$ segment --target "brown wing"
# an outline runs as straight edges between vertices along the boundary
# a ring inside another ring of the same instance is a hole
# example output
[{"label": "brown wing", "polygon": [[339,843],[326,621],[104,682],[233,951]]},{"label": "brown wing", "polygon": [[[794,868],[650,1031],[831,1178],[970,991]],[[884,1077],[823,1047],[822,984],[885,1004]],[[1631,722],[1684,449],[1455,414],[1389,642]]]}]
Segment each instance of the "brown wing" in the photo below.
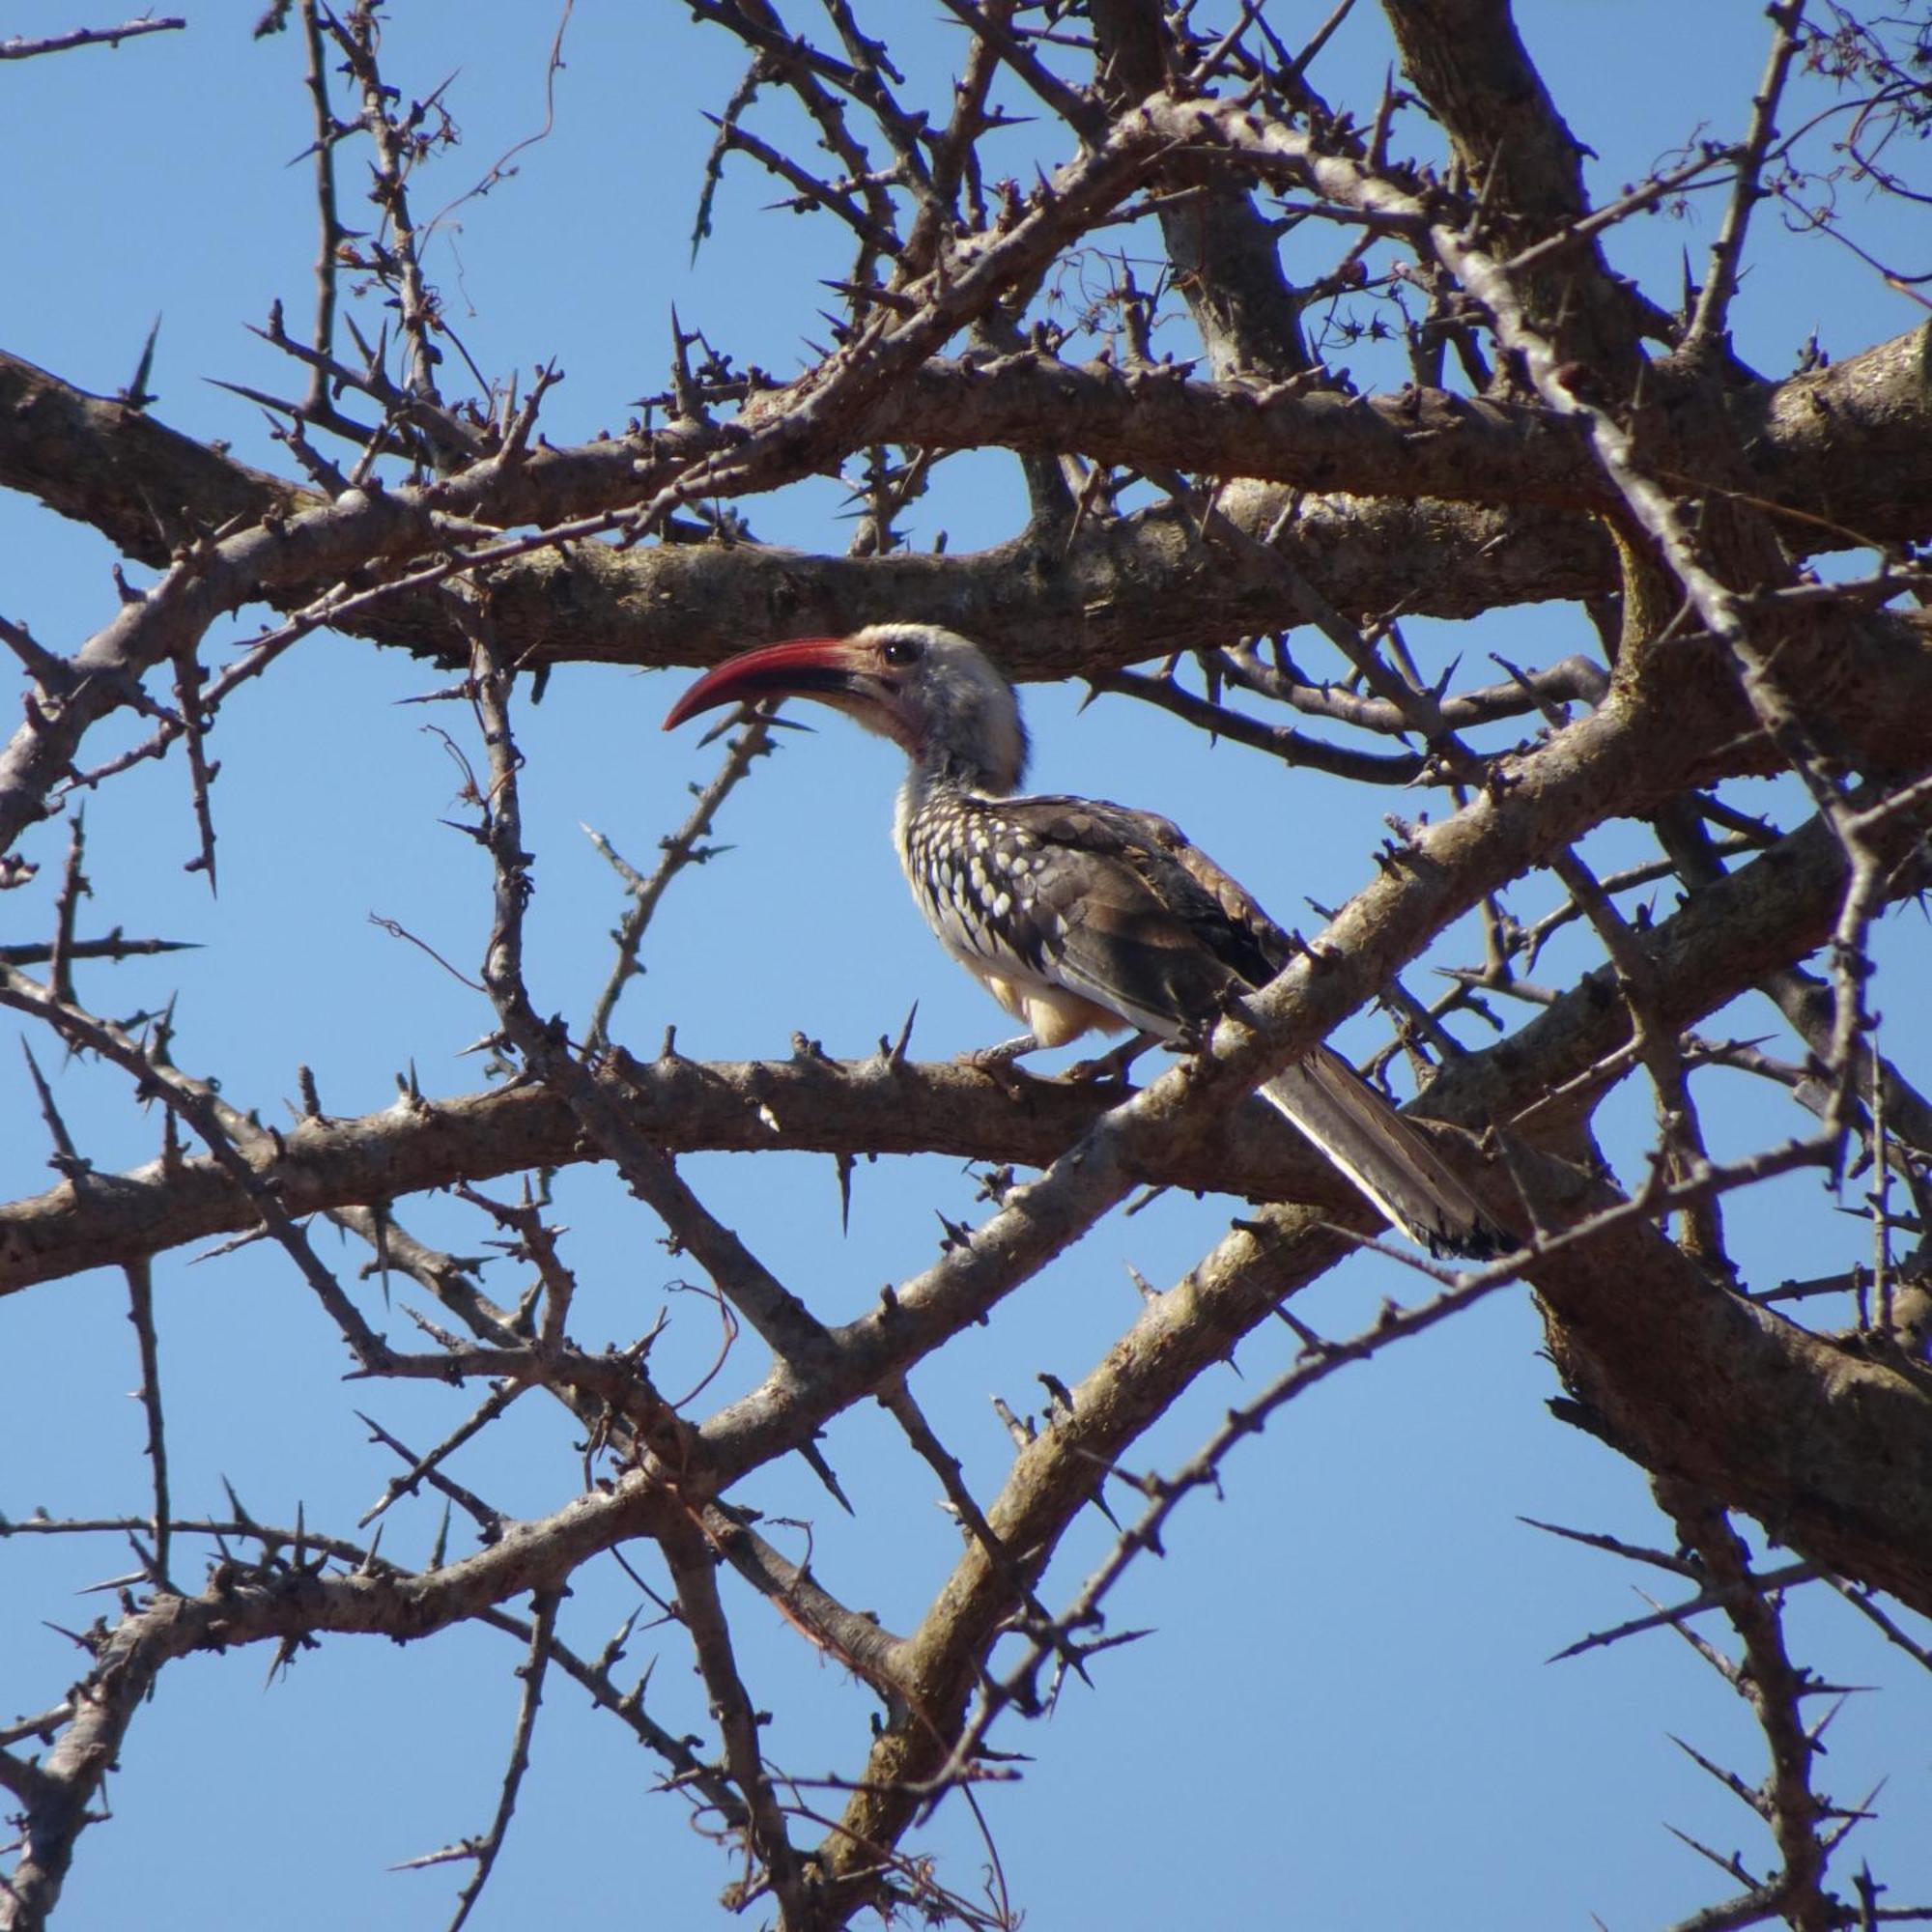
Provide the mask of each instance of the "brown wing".
[{"label": "brown wing", "polygon": [[1245,892],[1203,855],[1166,819],[1103,802],[1060,796],[1033,796],[989,802],[988,814],[1027,836],[1034,855],[1030,909],[1038,940],[1033,961],[1045,976],[1149,1031],[1170,1035],[1179,1027],[1211,1019],[1231,993],[1266,983],[1287,952],[1286,941]]},{"label": "brown wing", "polygon": [[1152,814],[1135,814],[1143,819],[1162,856],[1180,867],[1211,900],[1260,966],[1259,973],[1244,966],[1242,975],[1253,985],[1264,984],[1285,967],[1293,952],[1288,937],[1242,886],[1190,841],[1174,822]]}]

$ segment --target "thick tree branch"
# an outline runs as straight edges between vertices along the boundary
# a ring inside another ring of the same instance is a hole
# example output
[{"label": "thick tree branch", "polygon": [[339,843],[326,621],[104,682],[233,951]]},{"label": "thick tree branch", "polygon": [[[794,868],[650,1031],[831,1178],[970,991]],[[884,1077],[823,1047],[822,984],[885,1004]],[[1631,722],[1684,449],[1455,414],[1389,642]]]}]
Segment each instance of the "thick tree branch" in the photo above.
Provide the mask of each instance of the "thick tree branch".
[{"label": "thick tree branch", "polygon": [[[1591,212],[1582,182],[1582,148],[1559,112],[1520,39],[1508,0],[1382,0],[1407,74],[1444,129],[1475,193],[1490,245],[1508,255],[1569,229]],[[1563,356],[1589,361],[1604,380],[1620,390],[1634,368],[1634,324],[1639,319],[1631,290],[1611,275],[1594,238],[1588,235],[1526,274],[1524,296],[1532,317]]]},{"label": "thick tree branch", "polygon": [[[1151,464],[1351,495],[1590,510],[1610,500],[1577,426],[1520,405],[1420,389],[1368,398],[1284,383],[1202,383],[1166,369],[1124,371],[1025,352],[983,364],[926,359],[852,418],[848,446],[885,440],[939,449],[1001,445],[1026,454],[1072,451],[1130,469]],[[93,396],[0,352],[0,482],[97,528],[129,554],[157,565],[194,532],[315,506],[313,492],[241,464],[113,401]],[[1817,371],[1732,389],[1726,402],[1768,498],[1838,527],[1790,533],[1795,549],[1927,535],[1932,474],[1932,324]],[[519,467],[473,475],[463,491],[463,510],[499,525],[550,526],[637,500],[641,456],[646,483],[726,445],[727,428],[703,422],[567,449],[537,449]],[[783,408],[785,390],[761,394],[759,414]]]},{"label": "thick tree branch", "polygon": [[[1117,1097],[1105,1090],[1018,1076],[1018,1098],[972,1067],[905,1062],[884,1054],[853,1063],[802,1054],[784,1062],[699,1063],[669,1055],[646,1064],[621,1057],[604,1077],[605,1090],[638,1137],[668,1152],[767,1150],[773,1116],[784,1122],[788,1145],[828,1152],[939,1153],[994,1164],[1044,1167],[1080,1137]],[[359,1119],[313,1118],[246,1145],[247,1154],[295,1216],[584,1159],[576,1117],[542,1088],[520,1086],[386,1109]],[[1686,1028],[1828,939],[1845,881],[1842,852],[1822,823],[1812,822],[1705,888],[1640,940],[1660,985],[1662,1015]],[[249,1197],[213,1161],[199,1157],[70,1179],[41,1195],[0,1207],[0,1293],[93,1266],[113,1265],[254,1225]],[[1605,967],[1533,1018],[1505,1044],[1457,1059],[1430,1086],[1427,1110],[1471,1128],[1501,1122],[1613,1058],[1629,1037],[1629,1019]],[[1199,1138],[1130,1173],[1133,1182],[1311,1203],[1338,1212],[1353,1195],[1329,1169],[1259,1104],[1205,1124]],[[1584,1117],[1605,1091],[1602,1083],[1572,1090],[1565,1120]],[[1553,1120],[1536,1129],[1562,1138]]]}]

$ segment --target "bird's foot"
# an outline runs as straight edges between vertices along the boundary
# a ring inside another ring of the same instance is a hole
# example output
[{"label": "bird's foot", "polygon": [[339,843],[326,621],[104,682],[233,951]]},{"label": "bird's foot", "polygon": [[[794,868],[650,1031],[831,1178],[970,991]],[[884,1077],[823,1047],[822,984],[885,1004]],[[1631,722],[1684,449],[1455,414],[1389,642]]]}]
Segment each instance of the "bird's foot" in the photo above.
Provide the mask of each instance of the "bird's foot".
[{"label": "bird's foot", "polygon": [[1010,1098],[1018,1098],[1022,1089],[1013,1065],[1026,1055],[1038,1050],[1038,1041],[1030,1032],[998,1043],[967,1052],[959,1056],[959,1065],[985,1075]]},{"label": "bird's foot", "polygon": [[1080,1062],[1065,1069],[1058,1078],[1069,1085],[1126,1084],[1129,1072],[1135,1061],[1157,1041],[1157,1037],[1147,1034],[1137,1034],[1101,1055]]}]

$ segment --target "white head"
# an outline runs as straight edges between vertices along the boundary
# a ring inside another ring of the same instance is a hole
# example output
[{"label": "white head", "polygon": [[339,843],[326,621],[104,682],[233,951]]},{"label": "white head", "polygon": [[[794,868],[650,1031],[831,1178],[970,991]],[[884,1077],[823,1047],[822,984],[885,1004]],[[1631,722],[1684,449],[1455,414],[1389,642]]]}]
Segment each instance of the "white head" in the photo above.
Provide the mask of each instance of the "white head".
[{"label": "white head", "polygon": [[728,659],[698,680],[667,715],[666,729],[716,705],[781,695],[809,696],[844,712],[867,728],[894,739],[928,776],[949,776],[997,796],[1012,792],[1024,775],[1029,747],[1015,694],[978,644],[938,625],[891,621],[867,627],[843,639],[809,639],[753,649]]}]

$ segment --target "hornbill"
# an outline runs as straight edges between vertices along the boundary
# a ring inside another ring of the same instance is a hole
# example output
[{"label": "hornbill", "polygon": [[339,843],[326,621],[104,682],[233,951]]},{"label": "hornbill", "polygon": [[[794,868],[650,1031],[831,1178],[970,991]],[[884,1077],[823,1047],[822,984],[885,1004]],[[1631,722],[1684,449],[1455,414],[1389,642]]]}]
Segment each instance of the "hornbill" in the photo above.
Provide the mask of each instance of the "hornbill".
[{"label": "hornbill", "polygon": [[[994,1052],[1004,1056],[1129,1028],[1168,1040],[1210,1025],[1231,1000],[1266,984],[1290,960],[1291,943],[1247,894],[1167,820],[1152,814],[1073,796],[1018,794],[1029,745],[1013,690],[976,643],[934,624],[895,622],[870,625],[843,639],[810,638],[743,651],[705,673],[669,710],[665,729],[717,705],[781,696],[810,696],[899,744],[910,759],[895,818],[895,842],[915,897],[939,939],[1030,1032]],[[1422,1136],[1324,1043],[1259,1089],[1390,1220],[1432,1250],[1482,1257],[1511,1244]]]}]

